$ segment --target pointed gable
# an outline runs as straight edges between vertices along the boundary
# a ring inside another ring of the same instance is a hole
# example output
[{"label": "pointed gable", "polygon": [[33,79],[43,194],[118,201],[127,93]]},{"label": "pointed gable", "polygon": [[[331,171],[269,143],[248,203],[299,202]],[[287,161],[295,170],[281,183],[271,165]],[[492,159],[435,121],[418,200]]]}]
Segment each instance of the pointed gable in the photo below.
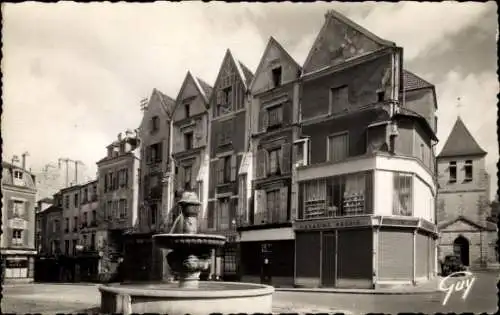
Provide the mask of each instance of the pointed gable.
[{"label": "pointed gable", "polygon": [[181,102],[182,100],[200,95],[203,99],[206,104],[209,100],[208,98],[209,96],[201,85],[198,78],[195,77],[188,71],[182,85],[177,98],[177,102]]},{"label": "pointed gable", "polygon": [[447,140],[437,158],[450,157],[463,156],[486,155],[486,151],[483,150],[478,144],[465,125],[460,116],[457,119]]},{"label": "pointed gable", "polygon": [[213,87],[211,86],[203,80],[197,77],[195,77],[195,79],[205,95],[208,104],[208,100],[209,100],[212,93]]},{"label": "pointed gable", "polygon": [[171,118],[175,109],[175,100],[154,88],[150,97],[148,101],[148,104],[144,111],[141,123],[140,129],[144,131],[150,119],[155,116],[159,116]]},{"label": "pointed gable", "polygon": [[344,62],[345,60],[354,58],[380,49],[386,47],[395,46],[394,43],[380,38],[367,30],[334,10],[329,10],[325,15],[325,22],[316,39],[307,57],[303,67],[303,74],[315,71]]},{"label": "pointed gable", "polygon": [[255,76],[250,86],[251,93],[257,93],[268,89],[273,88],[272,73],[272,68],[281,67],[282,71],[282,79],[283,83],[295,80],[299,77],[301,69],[300,65],[296,62],[280,44],[272,37],[270,37],[256,71]]},{"label": "pointed gable", "polygon": [[445,231],[449,232],[458,231],[467,231],[488,230],[492,228],[490,226],[486,226],[467,217],[461,215],[451,220],[444,222],[440,223],[438,227],[440,231]]}]

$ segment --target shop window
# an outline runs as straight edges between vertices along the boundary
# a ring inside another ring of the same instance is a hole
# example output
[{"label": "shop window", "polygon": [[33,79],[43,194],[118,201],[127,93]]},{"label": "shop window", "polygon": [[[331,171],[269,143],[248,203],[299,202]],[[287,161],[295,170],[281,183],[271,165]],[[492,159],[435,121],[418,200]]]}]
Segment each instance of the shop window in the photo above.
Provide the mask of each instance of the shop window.
[{"label": "shop window", "polygon": [[394,196],[393,209],[393,215],[412,216],[413,212],[413,178],[412,174],[398,173],[394,173],[394,188],[393,192]]}]

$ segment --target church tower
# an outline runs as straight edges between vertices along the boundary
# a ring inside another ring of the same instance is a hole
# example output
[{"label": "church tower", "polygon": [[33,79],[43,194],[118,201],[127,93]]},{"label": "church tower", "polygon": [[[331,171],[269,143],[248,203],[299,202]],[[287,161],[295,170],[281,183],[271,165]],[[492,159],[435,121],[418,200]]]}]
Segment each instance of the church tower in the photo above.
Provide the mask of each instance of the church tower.
[{"label": "church tower", "polygon": [[465,266],[483,266],[495,260],[495,253],[494,249],[496,233],[496,225],[485,220],[489,213],[490,178],[485,169],[485,159],[487,152],[481,148],[465,125],[460,115],[456,121],[447,140],[437,158],[438,186],[437,209],[437,219],[440,232],[440,258],[443,259],[447,255],[458,255]]}]

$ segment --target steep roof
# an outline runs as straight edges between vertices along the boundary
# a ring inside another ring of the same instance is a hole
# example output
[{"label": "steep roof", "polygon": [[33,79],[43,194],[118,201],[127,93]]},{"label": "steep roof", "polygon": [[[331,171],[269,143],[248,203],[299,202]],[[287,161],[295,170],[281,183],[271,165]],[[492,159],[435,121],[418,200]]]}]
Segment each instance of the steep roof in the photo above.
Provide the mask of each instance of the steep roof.
[{"label": "steep roof", "polygon": [[[302,70],[302,68],[297,62],[284,48],[275,38],[271,36],[269,39],[263,54],[255,72],[254,79],[255,79],[259,72],[260,72],[268,53],[272,46],[278,47],[276,48],[281,51],[286,58],[299,69],[299,75]],[[253,81],[249,84],[251,90],[253,87],[253,83],[254,85],[255,80],[251,80]]]},{"label": "steep roof", "polygon": [[237,62],[237,63],[241,68],[243,73],[243,77],[247,86],[250,84],[254,76],[254,75],[250,69],[240,61]]},{"label": "steep roof", "polygon": [[433,87],[433,85],[415,74],[407,70],[403,70],[404,89],[407,91],[419,89],[424,88],[429,88]]},{"label": "steep roof", "polygon": [[205,94],[207,98],[207,101],[210,97],[213,89],[213,87],[208,84],[208,83],[201,79],[197,77],[195,77],[195,79],[198,83],[200,86],[202,90]]},{"label": "steep roof", "polygon": [[449,136],[437,158],[447,157],[464,156],[482,155],[486,155],[488,153],[482,149],[471,134],[465,125],[460,116],[459,116],[456,121],[451,131]]},{"label": "steep roof", "polygon": [[162,107],[166,112],[171,117],[175,109],[175,100],[170,97],[162,92],[155,88],[152,93],[156,93],[159,97],[161,101],[160,103]]}]

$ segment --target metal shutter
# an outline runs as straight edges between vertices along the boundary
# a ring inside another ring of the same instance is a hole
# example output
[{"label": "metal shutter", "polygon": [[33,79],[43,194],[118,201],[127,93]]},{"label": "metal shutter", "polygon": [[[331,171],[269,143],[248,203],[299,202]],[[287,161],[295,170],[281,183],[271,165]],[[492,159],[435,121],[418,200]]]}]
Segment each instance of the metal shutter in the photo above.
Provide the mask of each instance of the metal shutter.
[{"label": "metal shutter", "polygon": [[412,280],[413,276],[413,233],[409,232],[393,230],[381,230],[379,236],[378,269],[378,278],[381,280]]},{"label": "metal shutter", "polygon": [[337,265],[339,279],[372,279],[372,275],[373,271],[372,267],[373,255],[372,251],[373,243],[372,239],[373,233],[371,229],[369,230],[339,230],[338,235]]},{"label": "metal shutter", "polygon": [[415,252],[416,256],[415,263],[416,261],[416,277],[427,277],[429,268],[429,255],[428,236],[421,234],[416,234],[416,250]]},{"label": "metal shutter", "polygon": [[296,277],[320,277],[320,232],[297,232],[296,235]]}]

